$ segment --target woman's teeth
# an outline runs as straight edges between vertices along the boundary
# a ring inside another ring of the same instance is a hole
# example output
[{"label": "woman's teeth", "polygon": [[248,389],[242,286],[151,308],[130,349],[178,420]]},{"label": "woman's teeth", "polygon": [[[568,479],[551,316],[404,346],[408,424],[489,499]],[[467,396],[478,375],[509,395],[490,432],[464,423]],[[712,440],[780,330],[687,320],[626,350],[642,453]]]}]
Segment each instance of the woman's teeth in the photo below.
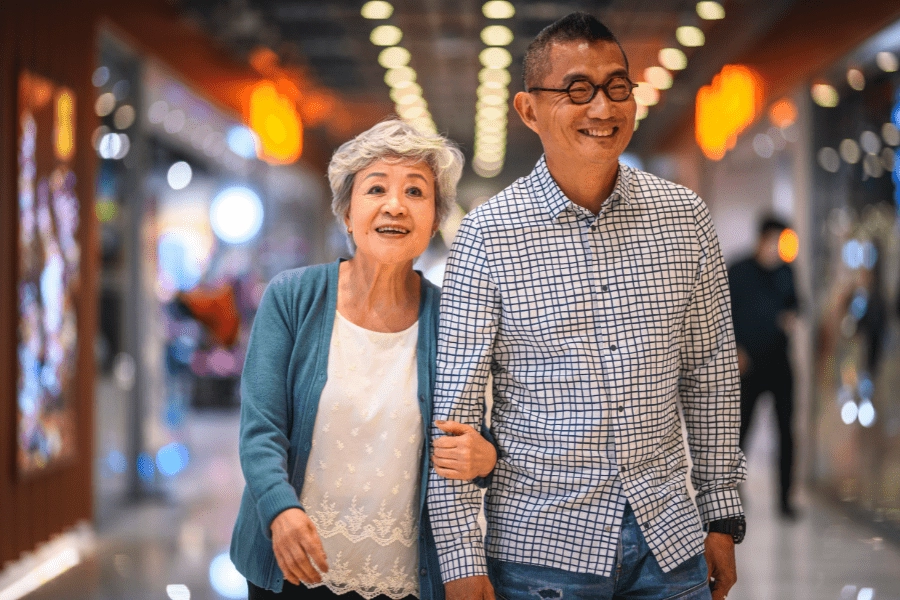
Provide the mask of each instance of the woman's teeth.
[{"label": "woman's teeth", "polygon": [[401,228],[395,227],[380,227],[375,229],[379,233],[404,234],[409,233],[409,230]]}]

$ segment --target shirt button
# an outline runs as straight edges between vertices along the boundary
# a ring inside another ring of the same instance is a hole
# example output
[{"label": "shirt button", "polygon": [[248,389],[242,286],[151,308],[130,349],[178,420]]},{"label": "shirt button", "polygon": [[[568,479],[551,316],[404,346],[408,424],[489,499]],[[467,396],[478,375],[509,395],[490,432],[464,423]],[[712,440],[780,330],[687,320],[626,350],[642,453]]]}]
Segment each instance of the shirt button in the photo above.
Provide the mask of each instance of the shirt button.
[{"label": "shirt button", "polygon": [[426,576],[427,574],[427,569],[423,568],[420,571],[420,575],[422,576]]},{"label": "shirt button", "polygon": [[610,350],[615,351],[618,349],[617,345],[615,344],[611,344],[610,346]]},{"label": "shirt button", "polygon": [[624,411],[624,407],[623,405],[619,405],[617,409],[619,412],[623,412]]},{"label": "shirt button", "polygon": [[606,532],[610,532],[612,528],[610,528],[612,527],[608,525],[604,528]]},{"label": "shirt button", "polygon": [[601,286],[601,291],[606,292],[609,290],[608,285],[604,284],[602,285]]}]

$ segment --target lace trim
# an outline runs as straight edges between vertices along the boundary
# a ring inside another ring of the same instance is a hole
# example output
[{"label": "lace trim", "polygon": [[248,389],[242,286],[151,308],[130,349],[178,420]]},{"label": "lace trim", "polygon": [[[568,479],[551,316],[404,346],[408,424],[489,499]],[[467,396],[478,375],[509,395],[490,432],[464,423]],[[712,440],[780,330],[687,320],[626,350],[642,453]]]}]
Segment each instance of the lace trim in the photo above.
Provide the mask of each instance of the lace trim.
[{"label": "lace trim", "polygon": [[367,539],[370,539],[382,547],[397,542],[408,548],[416,542],[417,528],[411,507],[408,505],[401,518],[393,517],[394,511],[386,509],[386,500],[382,500],[376,516],[367,524],[370,519],[364,508],[358,506],[357,496],[352,499],[348,515],[338,520],[339,512],[335,507],[335,502],[328,502],[328,492],[323,497],[319,506],[308,509],[308,515],[315,525],[321,537],[328,538],[341,534],[354,543]]},{"label": "lace trim", "polygon": [[361,572],[354,576],[347,562],[343,560],[341,551],[333,559],[329,559],[329,572],[322,575],[323,581],[319,584],[312,585],[306,584],[310,588],[325,586],[334,593],[339,595],[354,591],[365,599],[370,600],[380,595],[384,595],[394,600],[399,600],[408,596],[412,595],[418,598],[419,592],[417,580],[411,576],[407,569],[399,565],[399,557],[395,559],[390,573],[382,576],[380,567],[371,565],[371,556],[367,557]]}]

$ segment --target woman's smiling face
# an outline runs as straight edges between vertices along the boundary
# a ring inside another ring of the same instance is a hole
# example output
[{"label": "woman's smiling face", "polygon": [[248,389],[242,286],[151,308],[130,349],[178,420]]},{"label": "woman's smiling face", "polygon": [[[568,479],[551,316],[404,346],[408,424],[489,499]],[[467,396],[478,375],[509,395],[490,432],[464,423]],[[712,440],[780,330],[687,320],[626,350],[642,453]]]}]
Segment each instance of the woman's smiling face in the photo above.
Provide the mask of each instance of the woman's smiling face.
[{"label": "woman's smiling face", "polygon": [[355,174],[348,215],[344,217],[357,248],[356,253],[378,262],[388,264],[400,264],[414,260],[425,251],[436,228],[436,197],[434,176],[430,167],[422,162],[401,162],[397,163],[378,161]]}]

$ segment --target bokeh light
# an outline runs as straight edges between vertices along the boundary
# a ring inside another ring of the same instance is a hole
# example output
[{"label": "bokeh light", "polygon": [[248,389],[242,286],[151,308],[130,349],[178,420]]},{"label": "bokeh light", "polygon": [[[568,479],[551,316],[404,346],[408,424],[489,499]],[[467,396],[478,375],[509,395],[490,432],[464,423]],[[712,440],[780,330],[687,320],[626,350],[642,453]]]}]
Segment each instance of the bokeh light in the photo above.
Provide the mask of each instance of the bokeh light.
[{"label": "bokeh light", "polygon": [[170,477],[175,475],[182,471],[187,465],[189,461],[189,454],[187,448],[181,443],[173,442],[162,447],[157,451],[156,460],[156,466],[163,475]]},{"label": "bokeh light", "polygon": [[489,19],[509,19],[515,15],[515,9],[513,4],[505,0],[491,0],[483,4],[482,11],[485,17]]},{"label": "bokeh light", "polygon": [[505,69],[512,63],[512,57],[507,49],[498,47],[490,47],[482,51],[479,55],[479,59],[481,63],[485,68],[494,69]]},{"label": "bokeh light", "polygon": [[235,154],[243,158],[248,159],[255,157],[257,153],[257,145],[258,141],[255,134],[248,127],[237,125],[230,128],[226,136],[226,142],[230,150]]},{"label": "bokeh light", "polygon": [[492,46],[505,46],[510,44],[514,38],[513,33],[508,27],[501,25],[491,25],[484,28],[481,33],[481,39],[485,45]]},{"label": "bokeh light", "polygon": [[650,85],[659,90],[666,90],[671,88],[673,84],[673,78],[670,72],[659,66],[652,66],[644,70],[644,78]]},{"label": "bokeh light", "polygon": [[393,13],[393,6],[388,2],[381,0],[371,0],[363,5],[361,9],[361,15],[365,18],[375,20],[387,19],[391,17]]},{"label": "bokeh light", "polygon": [[167,182],[173,190],[180,190],[185,188],[191,181],[193,172],[189,164],[184,161],[179,161],[170,166],[167,172]]},{"label": "bokeh light", "polygon": [[793,101],[787,98],[783,98],[773,103],[769,110],[769,118],[771,123],[776,127],[784,129],[793,125],[797,117],[797,110]]},{"label": "bokeh light", "polygon": [[647,82],[637,82],[637,86],[634,88],[633,93],[635,99],[638,104],[646,106],[652,106],[658,103],[660,98],[659,91]]},{"label": "bokeh light", "polygon": [[847,81],[849,86],[854,90],[861,91],[865,88],[866,83],[864,74],[858,69],[852,68],[847,71]]},{"label": "bokeh light", "polygon": [[799,253],[799,238],[797,234],[794,230],[787,228],[781,232],[778,242],[778,253],[781,260],[786,263],[792,263],[797,257]]},{"label": "bokeh light", "polygon": [[821,107],[830,108],[836,107],[839,102],[839,96],[837,90],[829,84],[823,83],[816,83],[811,88],[811,95],[814,102]]},{"label": "bokeh light", "polygon": [[258,195],[248,188],[241,186],[234,186],[219,192],[213,200],[210,209],[210,223],[214,233],[224,242],[232,244],[239,244],[247,242],[254,238],[259,232],[262,226],[264,213],[262,203]]},{"label": "bokeh light", "polygon": [[166,591],[167,595],[170,600],[190,600],[191,596],[189,588],[183,584],[170,584],[166,586]]},{"label": "bokeh light", "polygon": [[381,46],[393,46],[399,43],[403,36],[402,31],[397,27],[393,25],[381,25],[373,29],[370,35],[370,40],[374,45]]},{"label": "bokeh light", "polygon": [[409,51],[404,48],[397,46],[391,46],[381,51],[378,58],[379,64],[386,69],[402,67],[408,65],[411,59],[411,55]]},{"label": "bokeh light", "polygon": [[898,63],[898,56],[892,52],[887,51],[877,52],[876,59],[876,63],[881,70],[888,73],[896,72],[900,66]]},{"label": "bokeh light", "polygon": [[676,39],[682,46],[689,47],[699,47],[705,45],[705,36],[702,30],[695,26],[685,25],[686,26],[681,26],[676,29]]},{"label": "bokeh light", "polygon": [[696,8],[697,13],[702,19],[709,20],[719,20],[725,18],[725,11],[723,7],[719,2],[711,1],[702,1],[697,3]]},{"label": "bokeh light", "polygon": [[211,585],[216,592],[225,597],[231,599],[247,598],[248,590],[246,580],[237,570],[231,561],[227,552],[222,552],[211,561],[209,569],[209,580]]},{"label": "bokeh light", "polygon": [[682,70],[686,68],[688,63],[687,58],[684,52],[677,48],[662,48],[659,52],[658,58],[661,65],[671,71]]}]

